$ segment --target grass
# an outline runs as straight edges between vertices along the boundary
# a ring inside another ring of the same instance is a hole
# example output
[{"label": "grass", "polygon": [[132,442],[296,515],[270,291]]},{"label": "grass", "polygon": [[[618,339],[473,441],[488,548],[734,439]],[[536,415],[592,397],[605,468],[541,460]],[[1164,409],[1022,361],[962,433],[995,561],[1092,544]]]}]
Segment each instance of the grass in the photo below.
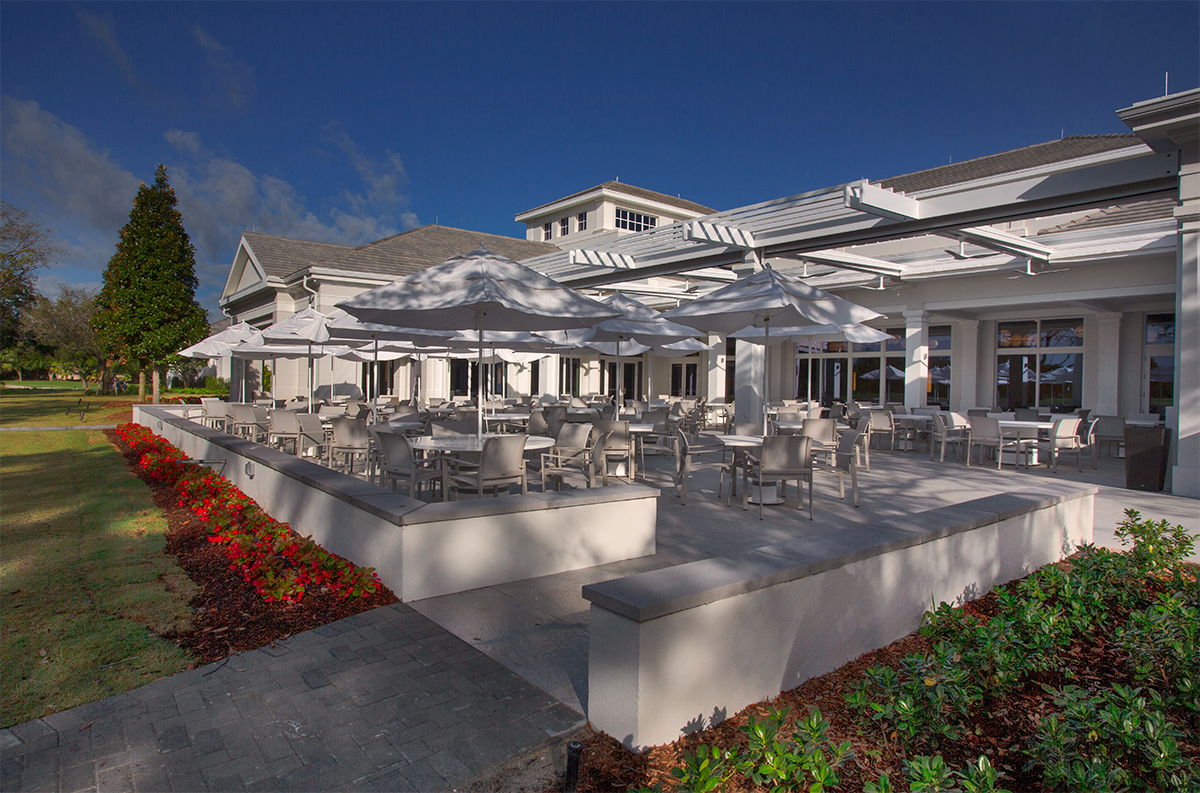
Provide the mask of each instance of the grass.
[{"label": "grass", "polygon": [[78,391],[82,390],[83,385],[81,381],[67,380],[4,380],[0,382],[0,386],[7,387],[13,387],[21,389],[64,390],[71,390]]},{"label": "grass", "polygon": [[[164,551],[166,523],[143,484],[128,472],[123,458],[98,431],[70,431],[4,433],[0,472],[3,484],[0,579],[0,728],[118,693],[185,669],[192,660],[185,652],[157,634],[187,626],[188,604],[194,586]],[[6,418],[11,408],[5,395]]]},{"label": "grass", "polygon": [[94,395],[82,396],[78,390],[6,390],[0,390],[0,427],[74,427],[105,424],[119,424],[130,420],[132,405],[137,403],[136,394],[131,396]]}]

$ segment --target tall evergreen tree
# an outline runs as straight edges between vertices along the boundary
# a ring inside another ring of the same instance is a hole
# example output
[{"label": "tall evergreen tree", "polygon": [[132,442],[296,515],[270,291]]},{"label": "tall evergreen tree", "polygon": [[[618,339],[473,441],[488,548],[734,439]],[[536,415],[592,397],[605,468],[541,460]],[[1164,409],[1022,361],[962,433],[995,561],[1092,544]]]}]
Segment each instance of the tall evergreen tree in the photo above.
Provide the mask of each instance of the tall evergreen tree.
[{"label": "tall evergreen tree", "polygon": [[167,169],[159,164],[153,187],[141,185],[135,198],[129,221],[121,230],[117,248],[105,271],[93,323],[101,348],[113,359],[122,359],[136,365],[142,372],[140,397],[144,398],[144,371],[150,369],[154,374],[154,401],[158,402],[158,382],[160,373],[177,351],[204,338],[208,330],[205,311],[194,299],[198,280],[195,273],[194,249],[184,228],[174,192],[168,182]]}]

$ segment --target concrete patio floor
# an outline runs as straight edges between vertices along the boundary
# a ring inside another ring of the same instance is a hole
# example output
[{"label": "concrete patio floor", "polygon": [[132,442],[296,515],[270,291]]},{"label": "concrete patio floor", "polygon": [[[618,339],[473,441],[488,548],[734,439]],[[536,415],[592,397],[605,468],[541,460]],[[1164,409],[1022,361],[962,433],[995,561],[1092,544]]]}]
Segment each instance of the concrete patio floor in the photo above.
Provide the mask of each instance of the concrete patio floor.
[{"label": "concrete patio floor", "polygon": [[717,455],[705,455],[693,473],[687,506],[680,505],[669,482],[675,462],[667,457],[647,458],[646,482],[664,488],[658,502],[657,553],[652,556],[413,602],[416,610],[571,707],[587,713],[588,603],[580,596],[583,585],[799,537],[863,525],[1002,492],[1047,479],[1098,485],[1094,525],[1096,545],[1120,548],[1113,532],[1129,507],[1138,509],[1144,517],[1183,524],[1194,535],[1200,536],[1200,502],[1167,494],[1125,490],[1124,459],[1100,458],[1094,470],[1085,459],[1082,473],[1070,461],[1053,475],[1045,465],[1019,471],[933,461],[924,453],[874,451],[871,456],[872,470],[859,472],[861,508],[838,498],[836,476],[819,474],[814,485],[814,520],[810,520],[807,508],[797,512],[793,486],[784,506],[767,507],[764,521],[758,519],[757,506],[744,513],[736,499],[730,508],[717,498],[718,471],[703,461],[719,459]]}]

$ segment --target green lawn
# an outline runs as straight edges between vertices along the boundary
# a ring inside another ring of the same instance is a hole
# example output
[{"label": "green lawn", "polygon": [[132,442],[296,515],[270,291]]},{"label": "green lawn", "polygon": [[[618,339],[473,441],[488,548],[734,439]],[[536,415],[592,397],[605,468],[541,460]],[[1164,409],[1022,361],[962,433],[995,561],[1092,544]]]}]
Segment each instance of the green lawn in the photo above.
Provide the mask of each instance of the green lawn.
[{"label": "green lawn", "polygon": [[36,389],[43,390],[47,389],[58,390],[69,390],[78,391],[82,390],[83,385],[81,381],[63,380],[2,380],[0,385],[21,389]]},{"label": "green lawn", "polygon": [[[147,487],[129,473],[123,458],[98,431],[9,432],[2,434],[0,518],[0,632],[0,728],[124,691],[187,668],[189,655],[156,634],[185,626],[194,585],[164,552],[165,521],[149,496]],[[6,394],[4,412],[12,410]]]},{"label": "green lawn", "polygon": [[129,423],[132,416],[131,406],[137,402],[136,395],[131,396],[93,395],[84,396],[77,390],[25,390],[5,389],[0,391],[0,427],[76,427],[90,425]]}]

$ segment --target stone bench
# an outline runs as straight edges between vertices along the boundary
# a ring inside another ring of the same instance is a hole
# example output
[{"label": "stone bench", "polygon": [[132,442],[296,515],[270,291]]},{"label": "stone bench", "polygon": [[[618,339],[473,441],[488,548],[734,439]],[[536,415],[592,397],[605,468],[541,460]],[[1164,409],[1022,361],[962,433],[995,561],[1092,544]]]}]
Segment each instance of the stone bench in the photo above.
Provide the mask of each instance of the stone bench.
[{"label": "stone bench", "polygon": [[590,602],[588,715],[592,724],[635,750],[672,741],[682,734],[713,725],[744,708],[839,667],[870,650],[888,645],[918,628],[923,612],[942,601],[962,603],[1072,553],[1077,544],[1091,541],[1095,487],[1049,483],[868,526],[848,528],[585,586],[582,595]]},{"label": "stone bench", "polygon": [[432,503],[423,502],[259,444],[183,419],[179,406],[135,405],[133,421],[159,434],[191,458],[225,461],[220,473],[275,518],[329,550],[361,566],[374,567],[384,583],[404,602],[654,554],[658,489],[640,485],[616,485],[603,488]]}]

